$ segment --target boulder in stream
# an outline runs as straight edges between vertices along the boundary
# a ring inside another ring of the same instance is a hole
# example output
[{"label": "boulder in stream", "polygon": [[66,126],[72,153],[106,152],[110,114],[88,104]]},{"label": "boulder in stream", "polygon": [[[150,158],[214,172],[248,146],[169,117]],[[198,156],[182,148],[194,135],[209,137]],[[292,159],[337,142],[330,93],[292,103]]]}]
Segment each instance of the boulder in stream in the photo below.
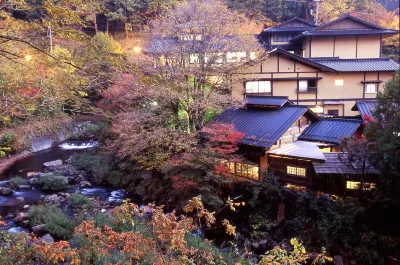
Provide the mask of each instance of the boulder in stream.
[{"label": "boulder in stream", "polygon": [[14,222],[16,223],[20,223],[28,219],[29,217],[28,213],[20,212],[22,213],[20,213],[14,218]]},{"label": "boulder in stream", "polygon": [[36,176],[40,173],[36,172],[28,172],[26,176],[27,178],[31,178]]},{"label": "boulder in stream", "polygon": [[13,193],[12,189],[3,187],[0,187],[0,195],[3,196],[8,196],[12,194]]},{"label": "boulder in stream", "polygon": [[58,159],[60,160],[56,160],[44,163],[44,165],[43,163],[44,167],[54,167],[63,165],[63,164],[62,160]]},{"label": "boulder in stream", "polygon": [[27,191],[25,190],[30,190],[31,188],[31,186],[29,185],[18,185],[18,190],[25,191],[23,190]]},{"label": "boulder in stream", "polygon": [[91,187],[93,185],[88,181],[81,181],[79,184],[79,186],[83,188],[87,187]]}]

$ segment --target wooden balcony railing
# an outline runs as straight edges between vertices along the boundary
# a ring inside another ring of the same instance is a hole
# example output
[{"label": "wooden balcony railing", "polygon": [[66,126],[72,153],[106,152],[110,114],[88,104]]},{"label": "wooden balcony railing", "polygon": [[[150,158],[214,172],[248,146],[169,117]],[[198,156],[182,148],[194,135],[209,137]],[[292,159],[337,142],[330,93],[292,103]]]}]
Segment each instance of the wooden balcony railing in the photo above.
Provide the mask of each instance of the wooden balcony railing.
[{"label": "wooden balcony railing", "polygon": [[307,90],[301,90],[298,88],[296,89],[296,93],[317,93],[318,89],[317,87],[308,87]]}]

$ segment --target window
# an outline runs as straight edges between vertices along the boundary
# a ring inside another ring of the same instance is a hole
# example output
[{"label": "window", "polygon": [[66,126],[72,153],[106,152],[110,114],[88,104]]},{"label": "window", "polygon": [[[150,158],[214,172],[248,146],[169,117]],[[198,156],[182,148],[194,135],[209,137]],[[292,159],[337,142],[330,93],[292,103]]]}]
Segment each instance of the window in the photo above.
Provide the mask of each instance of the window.
[{"label": "window", "polygon": [[190,57],[189,59],[189,63],[192,64],[199,63],[199,55],[197,54],[190,54],[189,57]]},{"label": "window", "polygon": [[327,113],[329,116],[339,116],[339,110],[335,109],[336,110],[328,110]]},{"label": "window", "polygon": [[378,84],[374,83],[368,83],[370,84],[365,84],[365,93],[377,93],[378,88]]},{"label": "window", "polygon": [[245,83],[246,91],[246,93],[270,93],[271,91],[271,81],[250,81]]},{"label": "window", "polygon": [[315,92],[317,88],[317,80],[300,80],[299,83],[299,89],[298,87],[299,92]]},{"label": "window", "polygon": [[249,55],[249,59],[251,60],[255,60],[257,56],[256,52],[250,52]]},{"label": "window", "polygon": [[201,40],[202,40],[202,35],[200,34],[183,34],[179,36],[180,39],[186,41]]},{"label": "window", "polygon": [[299,176],[304,176],[305,178],[306,174],[306,168],[295,167],[291,166],[287,166],[287,174]]},{"label": "window", "polygon": [[[352,190],[359,189],[361,184],[361,182],[349,181],[347,181],[346,184],[346,188]],[[375,184],[373,183],[365,183],[364,181],[364,185],[363,189],[366,190],[370,190],[374,188],[375,188]]]},{"label": "window", "polygon": [[315,113],[323,113],[324,111],[324,110],[323,106],[316,106],[314,107],[310,107],[310,110],[314,112]]},{"label": "window", "polygon": [[259,180],[259,166],[247,164],[235,162],[228,162],[224,161],[226,164],[229,173],[234,175],[236,176],[248,178],[256,180]]},{"label": "window", "polygon": [[342,79],[336,79],[335,82],[335,86],[343,86],[344,84],[344,80]]},{"label": "window", "polygon": [[308,87],[308,81],[306,80],[301,80],[303,81],[299,81],[299,92],[306,92]]},{"label": "window", "polygon": [[247,57],[247,53],[245,52],[228,52],[227,55],[227,62],[233,63],[236,62],[245,62]]},{"label": "window", "polygon": [[279,33],[274,33],[273,36],[273,41],[276,42],[286,42],[290,41],[293,37],[293,36],[292,32],[283,32]]},{"label": "window", "polygon": [[321,152],[326,153],[332,152],[331,151],[331,147],[321,147],[319,148]]}]

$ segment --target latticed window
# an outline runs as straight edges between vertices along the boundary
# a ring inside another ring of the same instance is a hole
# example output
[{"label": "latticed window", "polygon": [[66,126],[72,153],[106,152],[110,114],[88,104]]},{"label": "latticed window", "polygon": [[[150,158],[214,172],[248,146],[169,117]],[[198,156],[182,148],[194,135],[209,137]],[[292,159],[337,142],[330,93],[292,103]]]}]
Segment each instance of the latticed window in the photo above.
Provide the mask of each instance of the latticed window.
[{"label": "latticed window", "polygon": [[248,81],[250,82],[246,82],[245,87],[246,85],[246,93],[270,93],[271,91],[271,81]]},{"label": "latticed window", "polygon": [[306,176],[306,168],[297,167],[291,166],[287,166],[287,174],[301,176]]},{"label": "latticed window", "polygon": [[365,93],[377,93],[378,88],[378,84],[374,83],[369,83],[371,84],[365,84]]},{"label": "latticed window", "polygon": [[233,162],[223,161],[224,164],[225,162],[229,173],[236,176],[248,178],[256,180],[259,180],[259,167],[256,165],[244,164],[246,163]]},{"label": "latticed window", "polygon": [[[346,184],[346,189],[355,190],[360,188],[361,182],[351,181],[347,181]],[[365,190],[370,190],[376,187],[374,183],[364,183],[363,188]]]}]

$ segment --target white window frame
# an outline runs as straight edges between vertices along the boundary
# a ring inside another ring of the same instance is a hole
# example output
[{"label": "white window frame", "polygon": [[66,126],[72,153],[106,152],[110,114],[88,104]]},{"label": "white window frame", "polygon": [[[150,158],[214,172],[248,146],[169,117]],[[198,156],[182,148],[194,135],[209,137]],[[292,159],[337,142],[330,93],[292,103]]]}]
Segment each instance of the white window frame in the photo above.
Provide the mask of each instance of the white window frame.
[{"label": "white window frame", "polygon": [[260,80],[258,81],[249,81],[245,82],[246,93],[271,93],[271,81],[264,81]]},{"label": "white window frame", "polygon": [[[366,83],[364,86],[364,90],[366,94],[377,94],[378,90],[378,83]],[[370,88],[374,87],[374,89],[373,90]]]}]

